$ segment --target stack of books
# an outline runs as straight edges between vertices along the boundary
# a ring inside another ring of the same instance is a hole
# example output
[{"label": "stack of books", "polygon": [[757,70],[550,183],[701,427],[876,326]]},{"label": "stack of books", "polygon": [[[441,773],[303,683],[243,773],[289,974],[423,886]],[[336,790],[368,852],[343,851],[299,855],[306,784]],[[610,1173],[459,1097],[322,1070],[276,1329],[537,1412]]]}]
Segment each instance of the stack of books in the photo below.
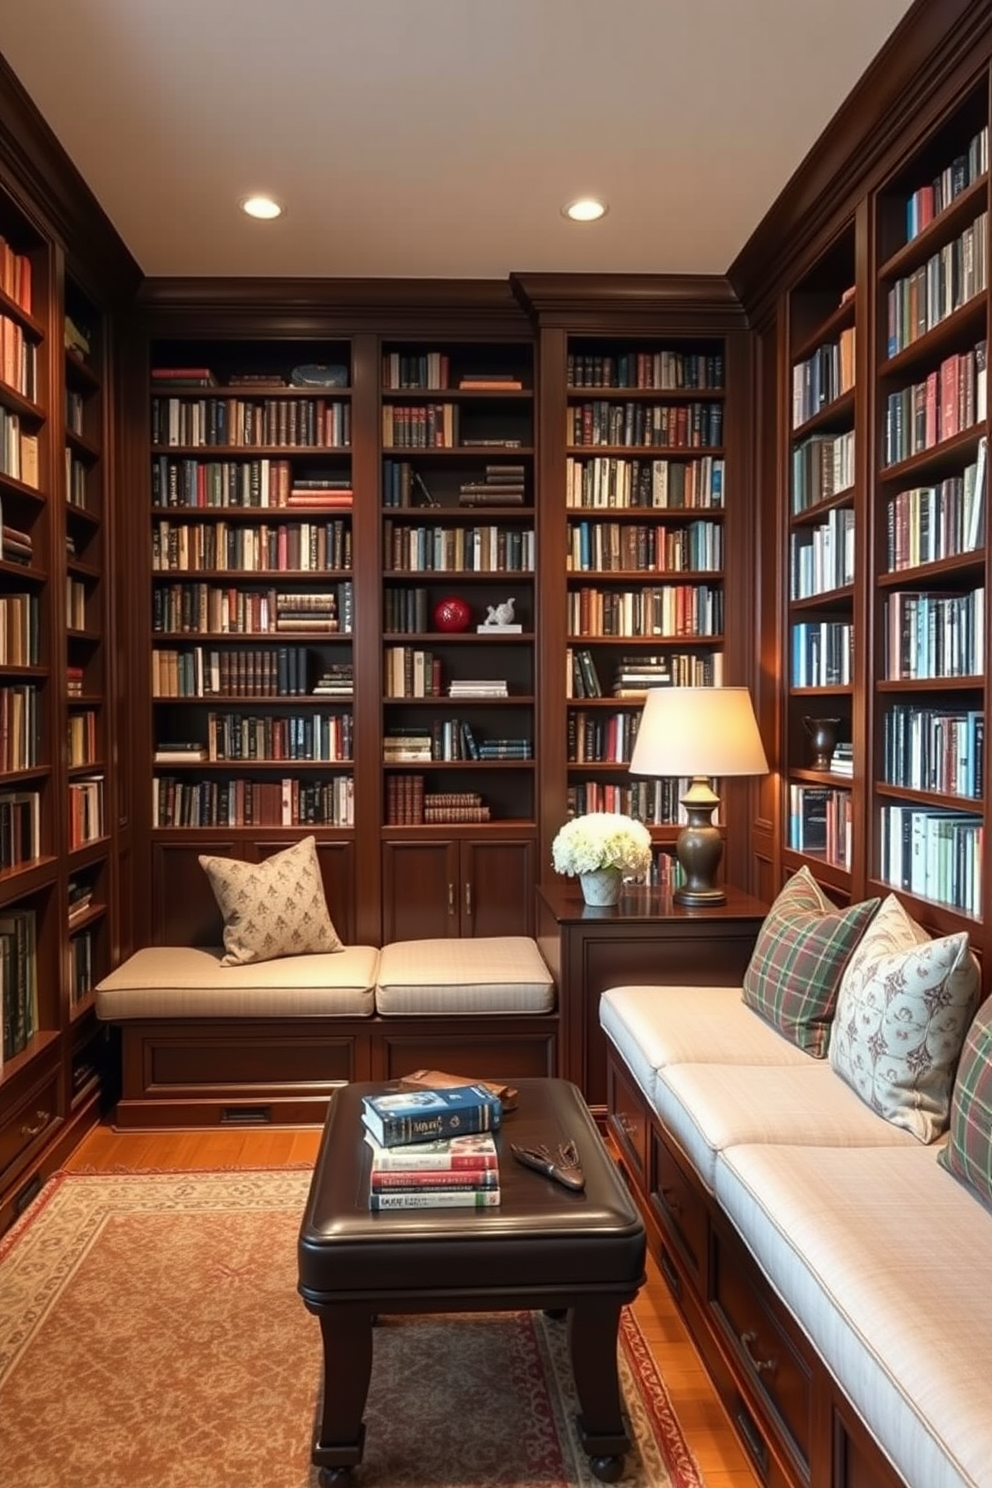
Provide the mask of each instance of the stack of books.
[{"label": "stack of books", "polygon": [[525,468],[523,464],[490,464],[485,467],[484,479],[468,481],[461,484],[459,490],[459,504],[472,506],[485,505],[503,506],[522,505],[525,499]]},{"label": "stack of books", "polygon": [[498,1154],[492,1133],[499,1127],[503,1108],[497,1095],[481,1084],[444,1088],[411,1090],[363,1097],[362,1112],[365,1139],[371,1150],[369,1206],[372,1211],[437,1207],[491,1208],[500,1205]]},{"label": "stack of books", "polygon": [[508,683],[506,679],[489,678],[491,679],[455,679],[450,682],[448,689],[448,696],[455,698],[482,697],[508,697]]}]

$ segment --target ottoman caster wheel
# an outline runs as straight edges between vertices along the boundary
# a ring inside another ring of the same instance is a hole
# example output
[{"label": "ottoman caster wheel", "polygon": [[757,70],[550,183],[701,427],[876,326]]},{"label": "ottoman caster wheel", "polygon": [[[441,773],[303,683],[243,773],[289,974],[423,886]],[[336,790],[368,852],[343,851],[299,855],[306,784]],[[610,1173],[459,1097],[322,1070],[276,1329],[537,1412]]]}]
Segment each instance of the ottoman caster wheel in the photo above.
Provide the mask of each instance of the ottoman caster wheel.
[{"label": "ottoman caster wheel", "polygon": [[341,1467],[322,1467],[318,1473],[318,1480],[319,1488],[346,1488],[354,1481],[351,1467],[343,1466]]},{"label": "ottoman caster wheel", "polygon": [[612,1483],[619,1481],[623,1474],[624,1462],[624,1456],[619,1454],[611,1456],[595,1457],[590,1458],[590,1468],[595,1477],[603,1482]]}]

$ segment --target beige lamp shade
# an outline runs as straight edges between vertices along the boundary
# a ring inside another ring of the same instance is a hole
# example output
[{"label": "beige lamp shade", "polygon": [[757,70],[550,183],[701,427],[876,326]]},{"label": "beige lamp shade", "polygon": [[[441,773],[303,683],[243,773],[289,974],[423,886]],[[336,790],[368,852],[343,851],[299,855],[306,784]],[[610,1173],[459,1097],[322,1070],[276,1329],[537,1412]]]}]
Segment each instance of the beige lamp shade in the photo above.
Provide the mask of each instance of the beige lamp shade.
[{"label": "beige lamp shade", "polygon": [[720,801],[709,781],[722,777],[765,774],[768,767],[747,687],[708,688],[659,687],[647,692],[629,767],[631,774],[690,778],[690,785],[680,800],[687,817],[676,841],[676,853],[685,881],[672,893],[675,901],[689,907],[704,908],[724,903],[727,895],[716,879],[723,852],[722,834],[711,818]]},{"label": "beige lamp shade", "polygon": [[747,687],[659,687],[648,690],[629,766],[630,773],[659,776],[698,776],[717,777],[767,774],[768,766]]}]

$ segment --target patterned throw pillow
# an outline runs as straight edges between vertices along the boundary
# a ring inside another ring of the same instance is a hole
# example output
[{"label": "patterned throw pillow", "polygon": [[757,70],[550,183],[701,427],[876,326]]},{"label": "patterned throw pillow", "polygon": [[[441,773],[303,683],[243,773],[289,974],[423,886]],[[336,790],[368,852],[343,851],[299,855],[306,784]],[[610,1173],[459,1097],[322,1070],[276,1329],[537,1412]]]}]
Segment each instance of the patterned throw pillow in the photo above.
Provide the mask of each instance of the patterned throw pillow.
[{"label": "patterned throw pillow", "polygon": [[933,940],[907,913],[894,894],[885,899],[851,957],[841,981],[829,1049],[830,1065],[876,1112],[895,1125],[906,1128],[923,1142],[932,1142],[946,1129],[954,1073],[964,1037],[979,1001],[981,976],[964,931]]},{"label": "patterned throw pillow", "polygon": [[199,861],[208,877],[224,920],[224,966],[262,962],[284,956],[335,951],[342,945],[329,916],[314,838],[310,836],[257,864],[201,854]]},{"label": "patterned throw pillow", "polygon": [[795,1045],[818,1058],[825,1057],[841,976],[851,954],[879,906],[879,899],[870,899],[840,910],[826,897],[805,866],[787,882],[772,905],[762,925],[743,983],[743,1000]]},{"label": "patterned throw pillow", "polygon": [[988,1207],[992,1210],[992,997],[983,1004],[966,1034],[951,1100],[949,1141],[938,1157],[939,1162],[974,1193]]}]

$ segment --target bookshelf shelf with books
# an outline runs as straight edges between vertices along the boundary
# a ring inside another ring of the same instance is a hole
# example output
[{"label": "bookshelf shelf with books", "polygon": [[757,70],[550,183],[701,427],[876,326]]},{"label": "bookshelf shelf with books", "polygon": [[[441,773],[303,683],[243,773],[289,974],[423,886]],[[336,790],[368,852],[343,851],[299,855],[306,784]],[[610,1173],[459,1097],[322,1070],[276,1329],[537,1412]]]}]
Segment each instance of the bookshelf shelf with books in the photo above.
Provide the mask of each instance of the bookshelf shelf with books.
[{"label": "bookshelf shelf with books", "polygon": [[[533,347],[517,342],[444,342],[427,345],[386,341],[381,359],[382,689],[384,933],[388,939],[428,935],[530,933],[537,809],[538,742],[536,735],[537,623]],[[415,926],[410,917],[408,886],[414,859],[423,893]],[[489,869],[493,862],[507,875],[500,890]]]},{"label": "bookshelf shelf with books", "polygon": [[354,597],[351,344],[345,340],[316,343],[272,341],[153,344],[151,348],[151,516],[153,829],[157,834],[222,829],[245,839],[239,851],[249,851],[260,830],[318,827],[325,836],[351,835],[354,823]]},{"label": "bookshelf shelf with books", "polygon": [[[659,685],[708,685],[723,679],[726,451],[724,440],[725,346],[722,338],[695,340],[570,336],[565,339],[565,754],[567,815],[616,810],[646,821],[660,850],[673,844],[680,815],[679,782],[634,779],[627,769],[647,687]],[[657,863],[668,864],[668,854],[659,850]]]},{"label": "bookshelf shelf with books", "polygon": [[878,433],[873,452],[875,507],[872,515],[874,663],[868,702],[872,765],[868,823],[870,880],[921,902],[917,912],[947,925],[957,918],[974,929],[984,918],[985,878],[984,720],[987,703],[985,680],[988,627],[986,610],[988,397],[987,382],[989,189],[987,84],[966,95],[879,190],[875,199]]},{"label": "bookshelf shelf with books", "polygon": [[855,819],[861,785],[854,747],[862,572],[859,557],[863,518],[860,509],[856,438],[859,417],[858,354],[858,296],[855,290],[856,230],[853,221],[843,228],[789,293],[787,327],[790,372],[784,570],[787,577],[785,628],[788,660],[782,723],[782,862],[793,871],[805,862],[820,880],[844,894],[848,892],[854,865]]}]

